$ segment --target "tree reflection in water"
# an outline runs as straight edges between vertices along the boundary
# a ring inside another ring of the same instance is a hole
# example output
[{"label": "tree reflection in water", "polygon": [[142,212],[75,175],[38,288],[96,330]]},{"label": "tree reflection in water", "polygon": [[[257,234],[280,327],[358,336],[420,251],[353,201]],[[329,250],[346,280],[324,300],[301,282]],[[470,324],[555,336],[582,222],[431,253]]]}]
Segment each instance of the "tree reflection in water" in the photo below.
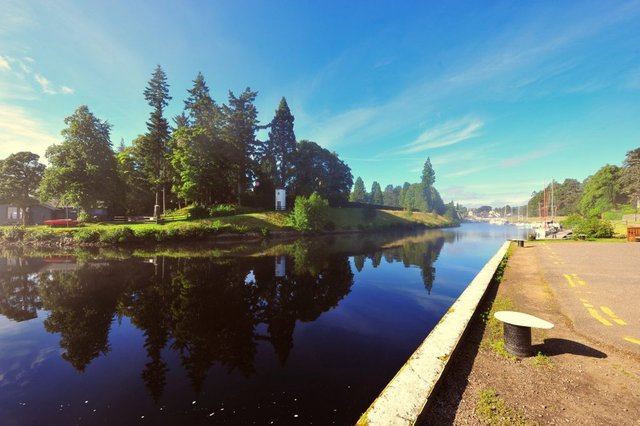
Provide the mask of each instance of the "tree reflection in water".
[{"label": "tree reflection in water", "polygon": [[[37,258],[4,258],[0,264],[0,313],[15,322],[36,318],[38,308],[49,311],[44,323],[47,331],[59,334],[63,358],[82,373],[94,358],[109,353],[109,332],[114,318],[128,317],[132,324],[143,332],[147,360],[141,376],[156,403],[163,397],[169,365],[161,356],[166,347],[177,353],[195,391],[200,393],[211,367],[216,364],[226,367],[228,372],[238,371],[246,376],[254,373],[258,341],[269,341],[283,367],[294,346],[293,335],[297,321],[310,322],[337,305],[350,291],[355,278],[348,259],[352,256],[356,271],[362,271],[368,258],[375,269],[383,260],[421,268],[425,287],[430,293],[435,277],[434,263],[447,240],[454,238],[454,234],[434,231],[418,237],[368,235],[302,240],[280,247],[275,255],[254,257],[210,258],[155,257],[150,259],[130,258],[124,260],[75,262],[64,268]],[[259,334],[260,324],[266,325],[266,334]]]}]

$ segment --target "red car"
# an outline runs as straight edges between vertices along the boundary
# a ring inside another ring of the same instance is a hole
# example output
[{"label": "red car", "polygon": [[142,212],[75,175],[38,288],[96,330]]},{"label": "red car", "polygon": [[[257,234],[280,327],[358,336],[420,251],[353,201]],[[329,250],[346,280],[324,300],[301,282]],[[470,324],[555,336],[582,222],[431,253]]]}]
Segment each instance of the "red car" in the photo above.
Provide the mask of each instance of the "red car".
[{"label": "red car", "polygon": [[46,225],[53,227],[73,227],[78,225],[80,223],[76,220],[70,219],[56,219],[52,220],[47,220],[42,223]]}]

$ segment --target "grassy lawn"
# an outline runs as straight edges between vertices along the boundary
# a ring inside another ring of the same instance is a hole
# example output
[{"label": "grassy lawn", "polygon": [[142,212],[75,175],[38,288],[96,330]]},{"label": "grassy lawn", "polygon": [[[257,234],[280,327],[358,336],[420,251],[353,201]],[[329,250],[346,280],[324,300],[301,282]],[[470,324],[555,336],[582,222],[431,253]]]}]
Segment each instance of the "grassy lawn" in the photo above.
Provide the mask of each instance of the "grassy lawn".
[{"label": "grassy lawn", "polygon": [[[205,219],[188,220],[185,215],[172,215],[181,219],[159,223],[110,223],[88,224],[77,227],[51,228],[44,226],[34,226],[25,228],[8,226],[0,228],[0,240],[11,243],[22,242],[32,244],[45,243],[67,244],[71,241],[81,244],[117,245],[117,244],[201,240],[213,235],[226,234],[253,234],[265,237],[274,232],[294,230],[288,225],[288,212],[271,212],[249,213]],[[330,208],[329,213],[327,230],[346,231],[370,231],[425,226],[431,228],[453,226],[445,218],[431,213],[394,211],[354,208]]]}]

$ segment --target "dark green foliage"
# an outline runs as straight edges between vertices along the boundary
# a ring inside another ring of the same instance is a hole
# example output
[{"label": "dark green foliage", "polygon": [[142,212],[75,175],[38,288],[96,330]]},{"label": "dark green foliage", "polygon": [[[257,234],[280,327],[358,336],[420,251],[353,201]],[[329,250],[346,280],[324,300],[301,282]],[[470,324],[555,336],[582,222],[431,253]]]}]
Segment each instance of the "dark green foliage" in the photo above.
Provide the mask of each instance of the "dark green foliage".
[{"label": "dark green foliage", "polygon": [[53,145],[48,148],[46,153],[50,166],[46,170],[40,186],[40,197],[44,200],[55,200],[64,205],[80,206],[83,210],[87,211],[91,208],[103,205],[112,206],[120,196],[121,184],[119,179],[117,163],[110,140],[110,124],[95,117],[85,105],[78,107],[74,114],[64,119],[67,126],[62,132],[65,141],[59,145]]},{"label": "dark green foliage", "polygon": [[221,110],[211,97],[203,76],[200,72],[195,80],[192,88],[188,90],[189,96],[185,103],[185,110],[182,117],[175,121],[179,125],[174,132],[172,142],[171,164],[175,172],[173,182],[173,189],[180,198],[204,204],[232,201],[234,192],[229,170],[225,169],[227,148],[223,137],[224,117]]},{"label": "dark green foliage", "polygon": [[277,188],[288,188],[290,182],[294,175],[294,159],[296,148],[296,137],[294,131],[294,117],[291,112],[285,98],[283,96],[270,126],[269,137],[266,144],[265,155],[272,166],[272,174],[271,179]]},{"label": "dark green foliage", "polygon": [[316,194],[312,194],[309,198],[302,196],[296,197],[293,211],[290,217],[291,226],[298,231],[312,232],[319,231],[323,229],[328,219],[328,202]]},{"label": "dark green foliage", "polygon": [[200,204],[194,204],[189,211],[189,218],[192,219],[200,219],[209,217],[209,209],[206,207]]},{"label": "dark green foliage", "polygon": [[144,91],[145,100],[152,109],[147,125],[147,132],[143,137],[139,137],[134,143],[137,160],[151,187],[156,190],[156,200],[161,188],[167,186],[172,174],[169,161],[170,149],[170,131],[168,122],[163,113],[171,98],[168,91],[169,87],[166,75],[159,64],[154,71],[152,77]]},{"label": "dark green foliage", "polygon": [[299,143],[295,156],[295,176],[291,185],[296,196],[310,196],[313,192],[328,200],[329,204],[334,206],[343,204],[347,201],[353,181],[350,168],[333,153],[321,147],[314,142],[304,140]]},{"label": "dark green foliage", "polygon": [[357,202],[363,202],[361,203],[367,202],[367,194],[364,183],[361,177],[358,177],[355,182],[353,189],[353,191],[350,196],[350,201]]},{"label": "dark green foliage", "polygon": [[256,163],[255,159],[258,152],[259,143],[256,139],[256,132],[258,128],[257,110],[254,104],[257,93],[248,87],[238,96],[229,90],[228,105],[223,106],[225,121],[223,133],[224,146],[225,170],[229,182],[233,183],[233,192],[236,196],[237,203],[241,205],[242,194],[249,189],[251,183],[255,177]]},{"label": "dark green foliage", "polygon": [[383,196],[380,185],[378,182],[374,181],[371,188],[370,203],[376,205],[382,205],[383,203]]},{"label": "dark green foliage", "polygon": [[392,185],[387,185],[383,193],[383,205],[387,206],[398,207],[398,199],[400,188],[401,187],[397,187],[398,192]]},{"label": "dark green foliage", "polygon": [[[118,200],[122,207],[121,214],[125,214],[132,215],[144,213],[149,215],[153,213],[154,196],[151,190],[151,186],[145,175],[142,171],[141,165],[138,160],[134,147],[127,147],[121,146],[116,155],[117,165],[119,178],[122,183],[122,190]],[[134,146],[138,145],[135,140]]]},{"label": "dark green foliage", "polygon": [[26,208],[36,203],[36,192],[44,174],[45,166],[38,162],[39,155],[29,152],[20,152],[10,155],[5,159],[0,161],[0,202],[11,204],[22,209],[23,225],[26,225],[27,217],[25,213]]},{"label": "dark green foliage", "polygon": [[627,152],[623,165],[621,179],[620,177],[621,191],[628,196],[630,201],[636,208],[640,208],[640,148],[638,148]]},{"label": "dark green foliage", "polygon": [[431,187],[435,182],[435,172],[431,164],[430,158],[428,157],[424,165],[421,177],[421,183],[427,187]]}]

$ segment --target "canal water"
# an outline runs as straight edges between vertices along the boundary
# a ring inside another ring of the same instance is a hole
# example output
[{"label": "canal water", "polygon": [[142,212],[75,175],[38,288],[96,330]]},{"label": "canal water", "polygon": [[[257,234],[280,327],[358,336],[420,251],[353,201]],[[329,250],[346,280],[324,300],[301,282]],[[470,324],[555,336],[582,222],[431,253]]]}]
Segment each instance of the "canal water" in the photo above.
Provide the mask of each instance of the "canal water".
[{"label": "canal water", "polygon": [[523,236],[516,227],[465,223],[461,228],[414,233],[357,234],[307,239],[286,243],[148,250],[24,254],[0,251],[0,421],[2,425],[89,424],[353,424],[394,375],[505,239]]}]

